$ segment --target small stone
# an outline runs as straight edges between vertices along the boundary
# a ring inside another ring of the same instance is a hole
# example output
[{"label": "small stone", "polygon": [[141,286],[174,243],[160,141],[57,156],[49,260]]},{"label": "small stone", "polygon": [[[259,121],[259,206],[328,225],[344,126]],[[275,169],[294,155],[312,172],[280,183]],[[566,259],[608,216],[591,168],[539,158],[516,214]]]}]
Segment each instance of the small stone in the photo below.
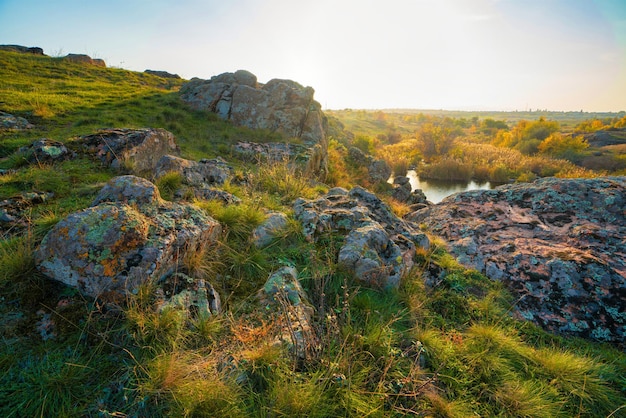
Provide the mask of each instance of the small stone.
[{"label": "small stone", "polygon": [[256,248],[262,248],[270,244],[280,233],[284,231],[288,223],[288,218],[284,213],[278,212],[270,212],[267,217],[266,220],[253,231],[253,238]]}]

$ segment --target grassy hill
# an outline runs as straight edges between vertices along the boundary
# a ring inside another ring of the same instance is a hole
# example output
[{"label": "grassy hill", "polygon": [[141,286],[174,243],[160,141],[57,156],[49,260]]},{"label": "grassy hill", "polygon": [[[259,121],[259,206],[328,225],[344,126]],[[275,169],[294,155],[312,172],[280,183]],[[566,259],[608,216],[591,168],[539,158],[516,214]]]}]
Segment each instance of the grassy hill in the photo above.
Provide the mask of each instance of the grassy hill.
[{"label": "grassy hill", "polygon": [[[434,236],[431,250],[418,252],[416,267],[397,290],[363,289],[336,266],[339,237],[329,234],[323,243],[305,241],[301,226],[293,221],[284,237],[269,249],[256,249],[248,237],[264,218],[266,208],[292,214],[291,204],[298,196],[313,198],[336,184],[323,184],[301,176],[286,164],[251,166],[231,153],[231,145],[238,140],[262,142],[278,138],[266,132],[237,128],[211,114],[189,110],[176,96],[182,82],[119,69],[84,66],[53,58],[0,51],[0,110],[27,118],[36,127],[27,131],[0,131],[0,201],[33,190],[55,194],[28,212],[28,229],[4,232],[0,248],[0,414],[5,417],[44,416],[144,417],[149,416],[256,416],[260,417],[301,416],[337,417],[387,416],[618,417],[626,413],[626,355],[616,347],[550,335],[529,323],[515,320],[510,314],[515,302],[502,286],[458,265]],[[185,158],[196,159],[223,156],[248,182],[224,186],[243,201],[229,206],[210,201],[193,202],[218,220],[227,230],[218,247],[189,261],[197,273],[211,281],[224,299],[225,314],[191,322],[167,311],[156,312],[147,288],[116,309],[43,277],[35,270],[33,252],[46,232],[65,215],[88,206],[104,183],[118,173],[87,157],[52,165],[26,165],[14,152],[42,136],[72,144],[72,138],[107,127],[166,128],[176,136]],[[321,316],[314,318],[322,340],[316,361],[302,362],[273,342],[275,330],[254,299],[269,273],[284,265],[294,265],[302,274],[302,282]],[[422,273],[435,266],[446,273],[438,287],[426,288]],[[57,325],[55,338],[45,338],[45,324],[52,319]]]}]

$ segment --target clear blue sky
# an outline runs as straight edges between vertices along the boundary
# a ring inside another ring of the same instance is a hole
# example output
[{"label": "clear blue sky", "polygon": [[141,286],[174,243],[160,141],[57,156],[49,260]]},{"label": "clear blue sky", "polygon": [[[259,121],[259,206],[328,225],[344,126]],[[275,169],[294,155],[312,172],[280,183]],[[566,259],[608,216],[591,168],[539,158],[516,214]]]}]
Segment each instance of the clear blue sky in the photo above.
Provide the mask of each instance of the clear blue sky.
[{"label": "clear blue sky", "polygon": [[188,78],[207,78],[223,72],[246,69],[256,74],[262,83],[274,78],[289,78],[315,88],[317,100],[326,108],[427,108],[491,110],[537,109],[603,111],[626,111],[626,0],[246,0],[0,0],[0,43],[42,47],[48,55],[83,53],[105,60],[108,65],[139,71],[150,69],[166,70]]}]

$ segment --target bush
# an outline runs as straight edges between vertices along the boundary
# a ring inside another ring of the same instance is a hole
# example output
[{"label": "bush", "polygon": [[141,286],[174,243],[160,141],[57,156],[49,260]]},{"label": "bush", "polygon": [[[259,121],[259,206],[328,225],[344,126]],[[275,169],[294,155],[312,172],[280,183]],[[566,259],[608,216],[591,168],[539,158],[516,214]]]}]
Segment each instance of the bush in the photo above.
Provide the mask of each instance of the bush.
[{"label": "bush", "polygon": [[462,162],[460,160],[448,158],[443,159],[430,165],[421,167],[420,172],[420,177],[442,180],[469,181],[473,175],[473,169],[471,164]]}]

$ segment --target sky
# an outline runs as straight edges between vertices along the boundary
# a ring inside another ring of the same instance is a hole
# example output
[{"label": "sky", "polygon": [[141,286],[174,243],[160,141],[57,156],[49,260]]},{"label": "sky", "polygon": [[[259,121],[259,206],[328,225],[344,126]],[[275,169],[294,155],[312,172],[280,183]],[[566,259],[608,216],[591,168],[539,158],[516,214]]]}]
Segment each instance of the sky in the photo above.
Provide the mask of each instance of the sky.
[{"label": "sky", "polygon": [[137,71],[148,69],[169,71],[190,80],[193,76],[206,79],[218,74],[244,69],[254,73],[262,84],[273,78],[288,78],[315,89],[315,97],[325,109],[386,109],[390,108],[476,110],[626,111],[626,0],[164,0],[0,0],[0,43],[42,47],[47,55],[58,56],[77,52],[106,60],[107,65]]}]

